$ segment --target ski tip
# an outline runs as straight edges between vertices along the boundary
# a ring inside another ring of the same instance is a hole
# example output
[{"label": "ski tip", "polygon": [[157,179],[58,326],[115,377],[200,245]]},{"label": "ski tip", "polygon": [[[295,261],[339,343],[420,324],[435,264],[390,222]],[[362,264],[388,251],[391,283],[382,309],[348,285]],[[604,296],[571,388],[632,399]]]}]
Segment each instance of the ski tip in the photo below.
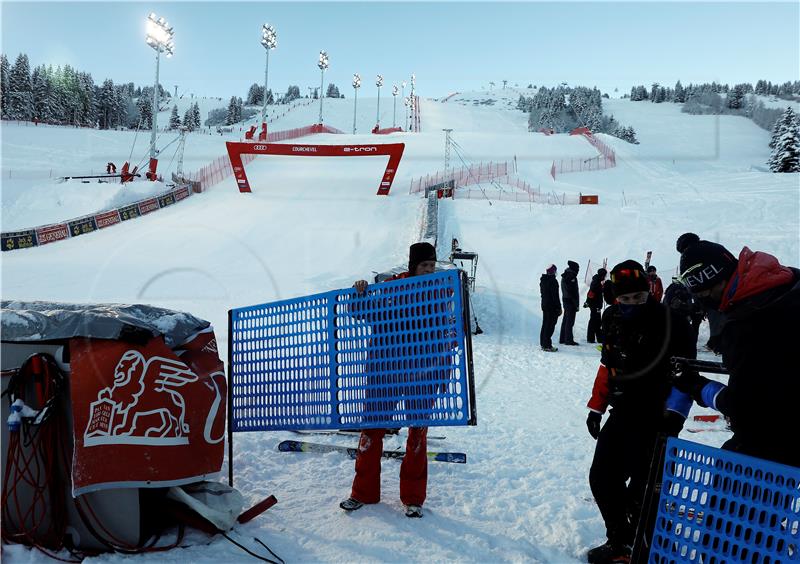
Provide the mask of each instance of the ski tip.
[{"label": "ski tip", "polygon": [[467,461],[467,457],[465,453],[451,453],[433,453],[433,459],[437,461],[454,463],[458,463],[465,464]]}]

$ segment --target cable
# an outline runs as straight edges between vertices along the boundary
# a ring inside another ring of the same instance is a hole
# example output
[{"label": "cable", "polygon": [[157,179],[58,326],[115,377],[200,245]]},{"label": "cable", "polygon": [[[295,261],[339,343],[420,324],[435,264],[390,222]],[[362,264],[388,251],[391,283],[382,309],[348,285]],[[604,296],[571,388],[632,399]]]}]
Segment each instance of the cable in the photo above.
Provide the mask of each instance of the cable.
[{"label": "cable", "polygon": [[285,564],[283,560],[278,557],[262,542],[257,539],[254,539],[257,541],[268,550],[271,554],[277,558],[277,561],[274,561],[262,556],[256,554],[246,547],[232,539],[227,533],[224,532],[220,534],[225,538],[233,544],[240,548],[250,555],[262,561],[267,562],[271,564]]},{"label": "cable", "polygon": [[476,179],[471,169],[471,165],[466,162],[461,152],[463,149],[458,143],[451,138],[450,144],[454,149],[454,151],[464,166],[467,170],[469,177],[474,178],[475,183],[481,191],[491,206],[492,204],[491,200],[477,178]]}]

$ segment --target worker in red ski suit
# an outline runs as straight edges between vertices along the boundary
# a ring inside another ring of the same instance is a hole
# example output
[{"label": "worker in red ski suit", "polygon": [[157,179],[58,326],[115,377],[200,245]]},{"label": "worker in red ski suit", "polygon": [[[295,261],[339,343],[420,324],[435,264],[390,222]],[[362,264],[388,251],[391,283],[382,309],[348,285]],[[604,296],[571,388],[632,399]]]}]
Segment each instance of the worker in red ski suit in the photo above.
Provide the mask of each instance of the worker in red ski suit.
[{"label": "worker in red ski suit", "polygon": [[[350,497],[339,505],[348,511],[360,508],[364,504],[371,504],[380,502],[380,477],[383,442],[387,429],[364,429],[361,433],[355,465],[355,474]],[[406,507],[406,515],[410,517],[421,517],[421,507],[426,499],[427,481],[427,427],[409,427],[406,452],[402,460],[400,472],[400,500]],[[390,279],[394,280],[434,273],[436,265],[435,247],[427,243],[416,243],[410,247],[409,270]],[[385,402],[374,401],[381,390],[367,390],[367,398],[370,406],[378,411],[391,410],[396,401],[392,399]],[[428,406],[419,405],[420,400],[405,401],[406,409],[419,410]],[[362,279],[353,284],[358,294],[363,294],[368,284]],[[371,354],[368,363],[378,363],[379,359]],[[372,366],[367,372],[381,373],[377,366]]]}]

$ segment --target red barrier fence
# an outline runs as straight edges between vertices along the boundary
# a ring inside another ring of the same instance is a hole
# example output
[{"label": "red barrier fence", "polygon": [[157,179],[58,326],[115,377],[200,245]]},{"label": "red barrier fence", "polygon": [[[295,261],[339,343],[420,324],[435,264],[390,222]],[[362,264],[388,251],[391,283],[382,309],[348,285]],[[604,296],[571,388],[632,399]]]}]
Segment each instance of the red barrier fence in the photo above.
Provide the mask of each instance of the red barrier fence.
[{"label": "red barrier fence", "polygon": [[[201,192],[234,174],[230,162],[229,154],[225,154],[193,173],[184,174],[188,180],[199,183]],[[308,126],[287,130],[267,133],[267,143],[273,143],[321,133],[342,134],[342,131],[326,125],[315,124]],[[247,164],[255,159],[255,155],[245,154],[242,157],[242,165]]]},{"label": "red barrier fence", "polygon": [[410,194],[424,192],[426,188],[431,186],[452,180],[455,182],[454,187],[457,188],[468,185],[489,181],[495,178],[508,175],[509,171],[509,166],[508,162],[496,163],[481,163],[447,172],[441,171],[416,179],[412,179],[409,192]]},{"label": "red barrier fence", "polygon": [[590,134],[582,134],[581,136],[589,142],[600,154],[595,157],[584,159],[576,158],[553,161],[550,172],[554,181],[558,174],[609,169],[616,166],[616,159],[615,152],[598,138]]}]

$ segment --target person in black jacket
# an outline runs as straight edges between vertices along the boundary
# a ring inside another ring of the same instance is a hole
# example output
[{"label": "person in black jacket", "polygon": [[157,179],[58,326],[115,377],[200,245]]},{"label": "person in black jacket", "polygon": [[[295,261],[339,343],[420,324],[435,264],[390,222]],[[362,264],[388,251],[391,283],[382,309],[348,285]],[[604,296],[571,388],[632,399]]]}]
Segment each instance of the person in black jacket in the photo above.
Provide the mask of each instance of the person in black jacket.
[{"label": "person in black jacket", "polygon": [[696,356],[698,333],[699,335],[699,327],[705,316],[705,312],[701,304],[696,300],[685,286],[680,282],[678,278],[673,278],[672,282],[667,288],[664,293],[663,303],[671,309],[674,315],[683,317],[689,322],[690,332],[690,340],[692,348],[695,354],[692,358]]},{"label": "person in black jacket", "polygon": [[601,313],[603,306],[603,285],[608,271],[604,268],[600,268],[594,276],[593,276],[584,306],[590,309],[590,317],[587,329],[587,342],[592,343],[598,342],[602,343],[601,318]]},{"label": "person in black jacket", "polygon": [[[606,526],[607,542],[589,551],[589,562],[605,562],[624,561],[629,558],[657,436],[660,431],[677,437],[691,406],[691,397],[672,388],[670,357],[691,355],[688,336],[688,325],[685,319],[671,314],[670,309],[655,300],[649,291],[649,284],[643,268],[637,261],[627,260],[615,266],[610,273],[615,287],[617,303],[607,308],[602,317],[604,340],[601,359],[588,406],[587,429],[597,442],[589,477],[591,489]],[[606,423],[601,427],[602,415],[610,405],[612,409]]]},{"label": "person in black jacket", "polygon": [[725,315],[718,341],[723,363],[730,373],[727,385],[708,379],[692,371],[676,375],[676,385],[689,392],[698,404],[716,409],[729,418],[733,436],[722,448],[800,468],[800,449],[797,430],[797,406],[800,401],[800,379],[797,368],[796,349],[800,340],[800,270],[781,265],[776,257],[744,247],[737,258],[722,245],[698,239],[683,249],[680,264],[683,282],[708,311],[718,311]]},{"label": "person in black jacket", "polygon": [[558,282],[555,275],[557,270],[556,265],[550,265],[540,279],[541,306],[543,314],[540,335],[540,345],[543,351],[550,352],[554,352],[558,349],[552,346],[552,337],[558,318],[562,312],[561,304],[559,296]]},{"label": "person in black jacket", "polygon": [[573,336],[573,328],[576,314],[579,310],[579,292],[578,288],[577,275],[579,271],[579,265],[573,261],[567,261],[568,267],[561,276],[561,286],[563,310],[564,314],[561,325],[559,343],[569,345],[578,345]]}]

